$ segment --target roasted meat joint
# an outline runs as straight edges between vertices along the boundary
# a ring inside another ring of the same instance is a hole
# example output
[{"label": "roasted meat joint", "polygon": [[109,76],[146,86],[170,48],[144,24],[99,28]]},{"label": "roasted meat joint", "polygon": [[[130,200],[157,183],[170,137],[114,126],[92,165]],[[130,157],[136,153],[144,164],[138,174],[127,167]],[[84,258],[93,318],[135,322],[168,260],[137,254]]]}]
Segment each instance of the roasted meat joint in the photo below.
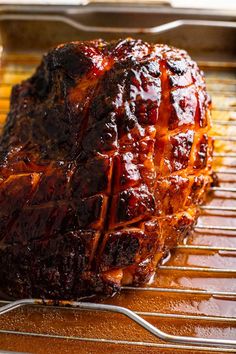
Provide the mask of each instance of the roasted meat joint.
[{"label": "roasted meat joint", "polygon": [[44,56],[42,62],[32,77],[14,87],[12,91],[10,109],[0,143],[0,290],[11,298],[35,297],[57,299],[77,299],[82,296],[96,293],[113,294],[126,284],[141,285],[149,281],[163,256],[190,233],[196,221],[199,208],[212,181],[212,140],[209,135],[211,102],[207,93],[203,74],[185,51],[164,45],[149,44],[140,40],[126,39],[108,43],[102,40],[87,42],[74,42],[60,45]]}]

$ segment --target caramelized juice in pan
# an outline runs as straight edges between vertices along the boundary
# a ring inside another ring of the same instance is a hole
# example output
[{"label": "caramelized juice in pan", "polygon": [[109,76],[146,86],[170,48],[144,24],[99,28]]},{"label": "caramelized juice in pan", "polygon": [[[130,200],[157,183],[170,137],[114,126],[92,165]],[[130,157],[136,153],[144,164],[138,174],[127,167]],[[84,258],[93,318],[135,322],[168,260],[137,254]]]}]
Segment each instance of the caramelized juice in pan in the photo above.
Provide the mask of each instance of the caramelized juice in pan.
[{"label": "caramelized juice in pan", "polygon": [[[179,335],[213,338],[236,339],[236,296],[231,296],[204,294],[203,291],[236,292],[236,231],[208,230],[197,230],[185,243],[193,248],[179,248],[175,250],[162,263],[163,268],[158,270],[155,278],[149,288],[162,288],[164,291],[146,290],[124,290],[121,294],[109,299],[91,299],[90,301],[102,302],[126,307],[140,313],[145,319],[167,333]],[[35,353],[98,353],[168,353],[205,352],[200,350],[196,351],[189,348],[184,350],[180,345],[173,349],[173,344],[167,344],[156,338],[124,316],[115,314],[66,309],[39,307],[25,307],[13,311],[0,317],[0,330],[15,331],[15,334],[0,333],[0,349],[5,350],[11,350]],[[236,122],[236,72],[230,68],[209,68],[206,63],[205,71],[207,79],[208,89],[213,99],[213,121],[229,121]],[[0,71],[0,130],[4,124],[9,106],[9,97],[12,85],[30,76],[40,59],[38,55],[17,55],[9,54],[2,60]],[[199,221],[200,225],[236,226],[236,211],[221,211],[203,210]],[[236,208],[236,193],[219,191],[211,194],[207,205],[224,207]],[[236,169],[236,158],[216,157],[214,170],[227,169]],[[236,153],[236,142],[215,141],[215,153]],[[212,135],[231,136],[236,136],[236,126],[213,125]],[[219,174],[220,185],[236,189],[235,174]],[[23,336],[16,332],[34,332],[35,336]],[[194,249],[194,246],[210,246],[216,249],[205,248]],[[202,293],[192,293],[191,290],[202,290]],[[53,334],[54,338],[48,338],[44,335]],[[221,250],[221,248],[234,248],[235,250]],[[95,337],[106,341],[93,341]],[[71,336],[80,338],[71,340]],[[139,342],[133,344],[126,341]],[[187,288],[191,293],[185,293]],[[169,265],[175,269],[168,269]],[[204,271],[197,269],[203,267]],[[56,338],[58,335],[64,338]],[[140,342],[146,342],[145,346]],[[182,267],[191,268],[186,270]]]}]

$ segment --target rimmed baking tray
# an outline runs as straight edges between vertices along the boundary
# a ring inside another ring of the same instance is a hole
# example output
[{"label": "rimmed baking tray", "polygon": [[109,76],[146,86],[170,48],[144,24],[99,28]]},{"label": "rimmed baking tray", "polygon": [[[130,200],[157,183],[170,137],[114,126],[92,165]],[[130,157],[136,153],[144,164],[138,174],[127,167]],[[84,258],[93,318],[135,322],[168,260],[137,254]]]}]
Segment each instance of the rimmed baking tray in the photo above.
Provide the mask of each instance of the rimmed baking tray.
[{"label": "rimmed baking tray", "polygon": [[[52,46],[61,42],[72,40],[92,39],[100,37],[108,39],[130,36],[156,42],[166,43],[184,48],[197,60],[206,73],[208,87],[213,99],[213,134],[216,140],[214,168],[221,182],[219,187],[213,188],[208,204],[202,207],[202,214],[194,233],[188,240],[187,244],[180,245],[158,270],[156,280],[146,288],[125,287],[119,296],[109,299],[95,300],[103,305],[123,306],[127,316],[127,308],[166,334],[172,335],[167,341],[159,339],[133,321],[118,313],[66,308],[54,308],[42,306],[25,306],[11,311],[0,316],[0,349],[36,353],[153,353],[219,352],[236,352],[236,346],[223,346],[223,340],[236,340],[236,315],[235,311],[236,289],[236,184],[235,180],[236,170],[236,27],[234,14],[205,13],[197,14],[191,10],[179,12],[168,7],[137,6],[125,5],[119,7],[102,4],[83,7],[0,7],[1,64],[0,71],[0,127],[4,124],[9,104],[9,97],[12,85],[29,76],[37,65],[43,52]],[[189,338],[186,344],[177,343],[176,336],[184,336]],[[204,341],[197,347],[190,338],[200,338]],[[214,346],[210,348],[205,339],[214,339]]]}]

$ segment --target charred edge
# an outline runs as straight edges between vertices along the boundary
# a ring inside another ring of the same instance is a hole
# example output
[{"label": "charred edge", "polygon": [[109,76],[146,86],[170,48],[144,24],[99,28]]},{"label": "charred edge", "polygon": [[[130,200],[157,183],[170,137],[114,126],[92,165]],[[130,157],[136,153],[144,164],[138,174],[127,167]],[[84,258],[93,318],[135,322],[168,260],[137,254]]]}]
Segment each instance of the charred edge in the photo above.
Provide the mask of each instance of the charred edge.
[{"label": "charred edge", "polygon": [[[34,187],[35,188],[32,188],[31,192],[28,199],[26,199],[25,203],[22,205],[20,210],[17,210],[9,225],[8,224],[8,229],[5,231],[7,232],[2,235],[0,233],[0,240],[2,240],[6,237],[7,233],[10,233],[13,227],[17,221],[20,216],[22,211],[25,207],[30,199],[33,198],[34,195],[41,180],[41,174],[37,182]],[[1,250],[1,246],[0,244],[0,248]],[[6,179],[7,181],[7,178]]]},{"label": "charred edge", "polygon": [[[113,157],[111,178],[111,182],[110,193],[108,197],[106,212],[105,217],[104,226],[98,241],[97,246],[95,252],[96,256],[95,254],[92,264],[92,266],[97,272],[101,271],[99,270],[100,264],[100,259],[102,255],[101,250],[104,240],[106,234],[109,229],[111,210],[113,195],[115,188],[115,178],[116,180],[115,173],[115,158],[116,153],[119,153],[119,146],[118,144],[118,148],[114,154]],[[116,292],[119,290],[118,288]]]},{"label": "charred edge", "polygon": [[[112,159],[112,165],[110,191],[108,198],[105,216],[104,225],[102,231],[101,229],[101,234],[99,238],[96,246],[96,250],[94,252],[94,256],[92,261],[91,264],[92,269],[96,269],[94,270],[99,273],[100,261],[101,253],[101,249],[106,233],[109,229],[110,215],[112,203],[112,200],[115,189],[115,156],[120,153],[119,152],[119,136],[117,136],[118,147],[114,152],[113,150]],[[114,63],[113,64],[109,69],[108,71],[110,71],[113,69]],[[121,289],[118,289],[114,292],[117,292]]]},{"label": "charred edge", "polygon": [[[79,138],[78,147],[76,153],[77,155],[81,153],[82,149],[82,142],[88,125],[89,119],[88,120],[89,116],[88,115],[91,104],[90,104],[93,100],[99,88],[100,83],[103,76],[106,71],[106,69],[104,69],[103,74],[98,77],[96,82],[94,86],[93,85],[93,90],[92,95],[90,95],[89,101],[87,104],[85,111],[83,115],[83,120],[80,128],[80,132],[79,136],[76,137]],[[77,158],[79,157],[80,159],[80,156],[77,156]]]},{"label": "charred edge", "polygon": [[92,266],[97,271],[95,272],[99,272],[100,263],[100,259],[102,255],[101,253],[101,249],[103,244],[106,233],[109,229],[109,224],[110,220],[111,210],[113,195],[115,188],[115,165],[114,167],[115,162],[114,155],[120,150],[118,149],[117,149],[113,156],[112,169],[111,178],[111,182],[110,193],[108,197],[107,205],[104,223],[103,229],[100,236],[96,247],[95,254],[96,254],[93,259]]}]

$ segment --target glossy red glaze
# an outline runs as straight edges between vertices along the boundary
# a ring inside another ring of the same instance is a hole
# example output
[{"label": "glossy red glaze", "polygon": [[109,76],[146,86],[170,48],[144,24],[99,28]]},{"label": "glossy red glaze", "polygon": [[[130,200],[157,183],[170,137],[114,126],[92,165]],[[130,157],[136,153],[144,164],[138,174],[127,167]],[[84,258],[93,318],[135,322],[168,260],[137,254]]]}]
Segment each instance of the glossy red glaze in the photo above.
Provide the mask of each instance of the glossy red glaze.
[{"label": "glossy red glaze", "polygon": [[204,76],[185,51],[163,45],[153,45],[137,40],[127,39],[109,43],[100,40],[89,42],[74,42],[58,46],[47,54],[34,75],[29,79],[13,88],[10,111],[1,141],[0,176],[0,278],[1,290],[11,296],[20,297],[77,298],[82,295],[97,292],[113,293],[124,283],[140,284],[149,280],[158,262],[166,252],[190,232],[197,216],[198,206],[203,200],[211,179],[212,142],[208,137],[210,125],[210,100],[206,92]]}]

